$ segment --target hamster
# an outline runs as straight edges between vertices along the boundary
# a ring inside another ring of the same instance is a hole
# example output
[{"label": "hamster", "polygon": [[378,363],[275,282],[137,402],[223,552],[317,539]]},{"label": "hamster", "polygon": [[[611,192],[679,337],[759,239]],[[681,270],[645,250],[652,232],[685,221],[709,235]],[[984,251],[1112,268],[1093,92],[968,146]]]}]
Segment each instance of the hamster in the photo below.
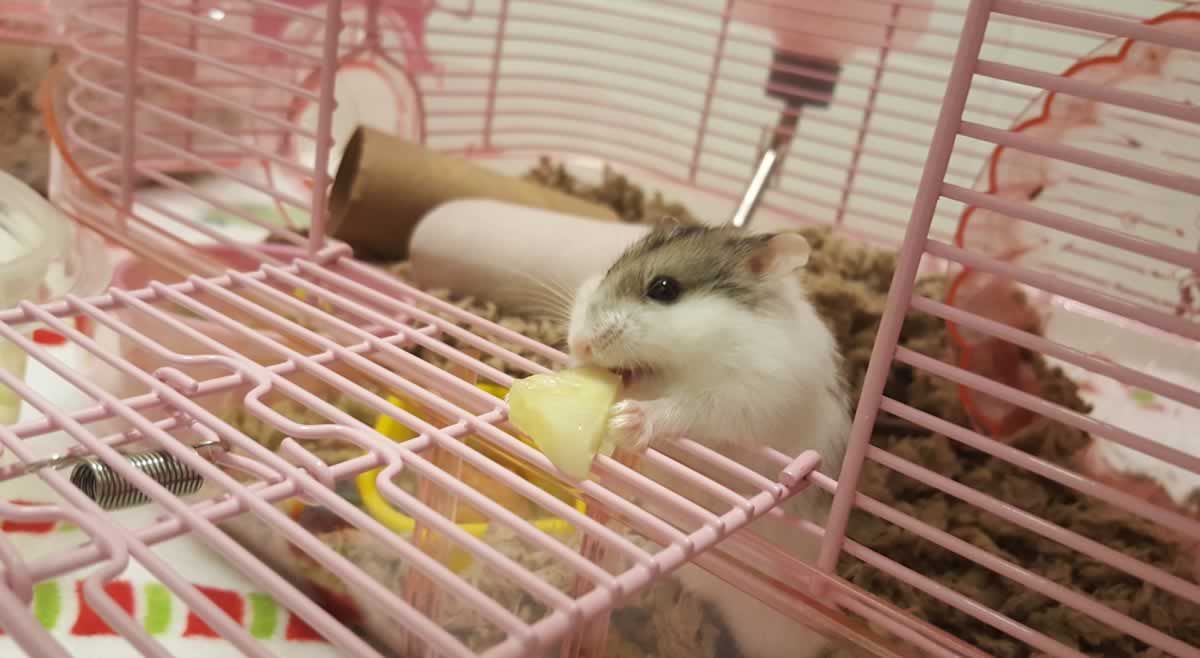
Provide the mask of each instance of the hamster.
[{"label": "hamster", "polygon": [[[747,449],[767,445],[792,457],[811,448],[822,456],[821,471],[835,477],[843,459],[850,418],[842,361],[834,336],[807,297],[799,274],[811,254],[807,241],[797,233],[756,234],[734,227],[660,225],[626,250],[606,272],[589,278],[577,288],[566,338],[572,364],[604,367],[624,376],[624,398],[613,409],[609,426],[619,445],[632,450],[686,436],[775,479],[779,473]],[[702,570],[689,564],[678,572],[683,587],[712,603],[720,612],[745,658],[803,658],[819,655],[828,648],[822,637]],[[751,528],[799,559],[814,562],[820,545],[814,537],[770,519],[759,519]],[[784,503],[788,512],[822,524],[832,498],[812,487]],[[685,489],[669,475],[643,466],[643,472],[707,508],[723,513],[729,507],[718,500]]]}]

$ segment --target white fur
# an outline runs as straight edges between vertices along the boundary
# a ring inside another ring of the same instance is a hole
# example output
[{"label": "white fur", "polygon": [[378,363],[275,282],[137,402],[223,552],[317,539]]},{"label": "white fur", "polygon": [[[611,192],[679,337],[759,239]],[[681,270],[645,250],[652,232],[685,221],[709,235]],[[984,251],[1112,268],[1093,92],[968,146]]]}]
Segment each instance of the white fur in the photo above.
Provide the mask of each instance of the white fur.
[{"label": "white fur", "polygon": [[[786,269],[761,284],[779,287],[784,303],[761,311],[751,311],[718,294],[686,295],[672,306],[638,300],[614,300],[603,294],[598,275],[581,284],[576,297],[567,338],[574,361],[619,369],[637,361],[654,368],[654,375],[614,409],[613,427],[625,433],[630,447],[684,436],[707,445],[773,478],[779,474],[741,453],[741,446],[767,444],[791,456],[812,448],[823,456],[821,471],[835,476],[840,467],[850,423],[835,340],[808,300],[793,269],[807,261],[807,253],[792,252],[777,266]],[[689,565],[678,572],[682,583],[718,607],[746,658],[810,658],[827,649],[824,640],[813,632],[704,571]],[[816,559],[817,540],[765,518],[751,525],[755,531],[804,562]],[[787,502],[786,511],[823,523],[829,496],[810,489]],[[687,491],[691,499],[716,511],[728,509],[717,499]],[[646,470],[647,474],[678,492],[684,486],[667,474]],[[593,341],[591,355],[583,355],[578,348],[583,341]],[[596,336],[614,336],[596,344]]]}]

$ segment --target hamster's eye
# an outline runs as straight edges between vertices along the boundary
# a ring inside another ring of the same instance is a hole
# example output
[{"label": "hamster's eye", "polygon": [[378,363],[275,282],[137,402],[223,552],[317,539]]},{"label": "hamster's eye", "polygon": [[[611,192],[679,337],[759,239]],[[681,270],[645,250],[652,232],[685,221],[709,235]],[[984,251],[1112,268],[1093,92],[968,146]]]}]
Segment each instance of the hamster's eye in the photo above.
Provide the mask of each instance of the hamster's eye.
[{"label": "hamster's eye", "polygon": [[653,300],[664,303],[669,303],[673,302],[679,298],[683,291],[681,284],[676,279],[666,276],[657,276],[652,279],[646,290],[646,297]]}]

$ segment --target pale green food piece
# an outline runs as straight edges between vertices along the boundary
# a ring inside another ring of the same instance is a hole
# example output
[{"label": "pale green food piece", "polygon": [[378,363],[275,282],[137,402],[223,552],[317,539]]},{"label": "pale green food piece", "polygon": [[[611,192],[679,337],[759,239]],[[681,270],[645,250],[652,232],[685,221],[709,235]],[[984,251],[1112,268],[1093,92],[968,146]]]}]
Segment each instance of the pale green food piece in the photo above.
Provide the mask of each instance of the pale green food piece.
[{"label": "pale green food piece", "polygon": [[535,375],[514,382],[507,396],[509,407],[509,420],[532,440],[536,447],[560,470],[577,479],[586,479],[596,453],[612,455],[613,445],[608,439],[608,423],[611,407],[617,401],[621,386],[621,377],[606,370],[597,368],[566,369],[557,373]]}]

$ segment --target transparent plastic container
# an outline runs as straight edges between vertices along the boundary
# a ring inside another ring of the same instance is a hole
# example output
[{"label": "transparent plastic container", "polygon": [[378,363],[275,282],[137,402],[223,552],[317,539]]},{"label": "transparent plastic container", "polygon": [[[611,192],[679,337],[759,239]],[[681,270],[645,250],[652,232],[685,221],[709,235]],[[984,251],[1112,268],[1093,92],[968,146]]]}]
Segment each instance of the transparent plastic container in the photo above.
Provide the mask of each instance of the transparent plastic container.
[{"label": "transparent plastic container", "polygon": [[[10,308],[25,300],[44,302],[70,294],[85,296],[97,294],[107,287],[111,272],[103,242],[99,237],[78,227],[64,214],[21,181],[0,171],[0,309]],[[0,367],[24,377],[27,355],[7,341],[0,340]],[[0,425],[16,422],[20,412],[20,400],[6,387],[0,386]],[[32,334],[37,327],[32,323],[21,328]]]}]

